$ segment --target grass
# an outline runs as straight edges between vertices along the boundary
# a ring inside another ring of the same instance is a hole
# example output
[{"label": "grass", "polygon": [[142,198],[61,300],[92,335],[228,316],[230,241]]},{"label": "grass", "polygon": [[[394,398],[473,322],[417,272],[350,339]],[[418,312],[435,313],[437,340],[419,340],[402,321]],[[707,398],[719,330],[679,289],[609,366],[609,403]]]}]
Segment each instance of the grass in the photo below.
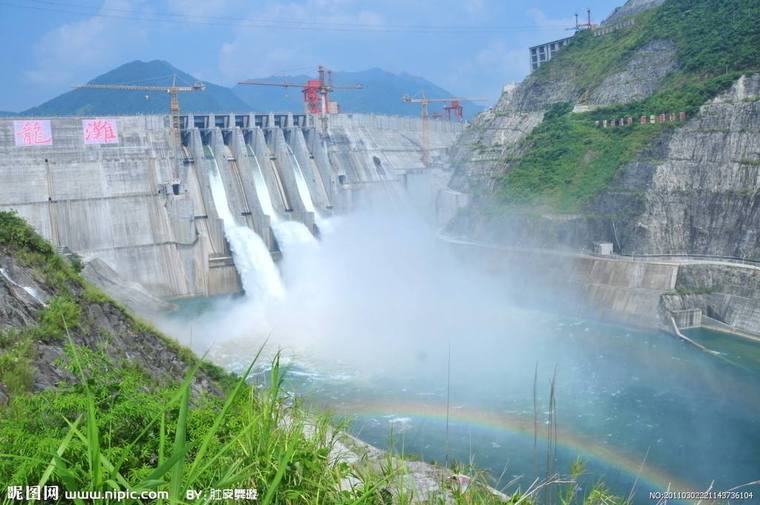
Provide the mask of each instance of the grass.
[{"label": "grass", "polygon": [[[119,310],[130,330],[161,335],[82,279],[74,267],[57,253],[15,214],[0,211],[0,251],[27,267],[51,295],[46,307],[37,316],[37,325],[0,332],[0,380],[11,401],[0,409],[0,482],[3,487],[17,485],[59,486],[61,503],[90,503],[84,497],[65,497],[64,492],[168,492],[168,499],[150,500],[129,497],[118,503],[208,503],[211,489],[256,489],[260,504],[408,504],[412,503],[486,505],[503,502],[487,489],[488,477],[471,466],[457,469],[474,476],[468,489],[452,488],[448,482],[441,482],[441,488],[421,503],[418,490],[408,484],[408,463],[388,452],[383,462],[362,461],[352,464],[330,457],[343,425],[323,414],[311,412],[283,392],[285,372],[276,355],[265,376],[250,374],[259,357],[237,378],[195,356],[168,338],[163,343],[191,366],[184,378],[159,384],[133,362],[110,357],[103,348],[77,345],[74,339],[94,330],[85,315],[90,304],[108,304]],[[31,393],[38,343],[51,341],[61,345],[65,354],[54,363],[77,380],[58,384],[57,388]],[[509,503],[530,505],[551,485],[561,504],[586,503],[597,493],[604,493],[606,503],[623,503],[599,487],[587,496],[563,500],[569,489],[551,481],[513,492]],[[195,378],[200,370],[217,383],[223,394],[194,390]],[[186,498],[188,489],[204,491],[203,498],[191,501]],[[357,484],[349,487],[340,484],[349,476]],[[242,503],[224,499],[219,503]],[[113,498],[99,503],[116,503]]]},{"label": "grass", "polygon": [[[327,417],[317,417],[285,399],[282,387],[285,372],[275,356],[267,379],[259,384],[249,384],[253,362],[223,398],[210,395],[193,396],[191,387],[194,370],[175,386],[158,388],[137,370],[126,367],[113,367],[102,354],[70,344],[67,349],[67,364],[80,383],[58,390],[17,396],[7,408],[0,410],[0,481],[60,486],[62,496],[65,491],[166,491],[169,497],[157,503],[186,503],[186,490],[237,489],[256,489],[261,504],[350,504],[419,503],[416,489],[399,484],[408,472],[405,462],[388,454],[380,466],[368,464],[353,466],[329,458],[338,432]],[[468,488],[448,491],[456,504],[483,504],[504,503],[486,489],[486,477],[467,467],[474,479]],[[541,487],[535,485],[522,492],[513,493],[510,503],[532,504]],[[424,503],[446,503],[444,491],[432,493]],[[359,479],[356,487],[341,490],[341,480],[349,476]],[[143,503],[136,498],[122,503]],[[585,498],[565,503],[585,503]],[[72,498],[74,504],[86,501]]]},{"label": "grass", "polygon": [[760,72],[760,23],[760,4],[753,0],[669,0],[659,7],[637,14],[635,25],[604,36],[594,37],[591,32],[581,32],[552,60],[535,71],[532,78],[539,81],[572,80],[581,95],[580,102],[610,75],[622,69],[630,55],[653,40],[669,40],[675,43],[679,68],[670,74],[652,96],[634,103],[614,105],[584,114],[569,114],[566,104],[555,104],[548,110],[543,123],[524,139],[522,148],[516,151],[527,153],[518,160],[505,160],[508,169],[499,184],[501,198],[506,204],[544,208],[554,212],[573,213],[581,211],[588,202],[605,189],[619,168],[637,155],[663,131],[662,125],[603,129],[594,126],[595,120],[685,111],[692,115],[704,103],[727,89],[741,74]]},{"label": "grass", "polygon": [[503,199],[509,203],[521,205],[528,204],[539,208],[543,207],[554,211],[568,213],[578,212],[583,205],[607,186],[621,165],[632,160],[637,153],[663,131],[665,125],[653,125],[603,129],[595,126],[584,114],[572,114],[570,104],[556,104],[546,113],[546,119],[526,138],[529,148],[513,169],[506,173],[501,185]]},{"label": "grass", "polygon": [[307,418],[298,407],[284,407],[282,389],[282,370],[276,357],[264,393],[247,383],[251,367],[241,376],[225,398],[208,395],[194,397],[191,391],[193,371],[178,385],[158,388],[136,369],[110,367],[107,359],[95,352],[70,345],[67,354],[69,367],[80,379],[79,384],[60,390],[17,396],[8,408],[0,411],[0,481],[11,483],[54,483],[69,491],[141,490],[168,491],[170,498],[166,503],[184,503],[186,489],[256,488],[262,503],[341,503],[337,481],[342,475],[339,468],[330,466],[327,458],[332,440],[326,419]]}]

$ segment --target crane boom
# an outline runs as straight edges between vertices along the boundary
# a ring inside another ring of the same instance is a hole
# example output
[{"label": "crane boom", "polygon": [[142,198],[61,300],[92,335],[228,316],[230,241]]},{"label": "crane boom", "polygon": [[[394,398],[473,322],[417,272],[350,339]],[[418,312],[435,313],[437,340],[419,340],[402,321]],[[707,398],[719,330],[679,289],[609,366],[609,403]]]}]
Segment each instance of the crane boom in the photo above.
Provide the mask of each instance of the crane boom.
[{"label": "crane boom", "polygon": [[421,98],[414,98],[409,95],[405,95],[401,97],[402,102],[407,103],[419,103],[421,108],[421,130],[420,141],[422,149],[422,163],[426,168],[429,164],[429,127],[428,123],[429,117],[428,111],[430,103],[445,102],[449,104],[443,108],[447,111],[450,121],[452,110],[455,114],[456,118],[462,120],[462,112],[463,108],[461,104],[462,101],[488,101],[484,98],[464,98],[460,97],[438,98],[429,98],[425,96],[423,91]]},{"label": "crane boom", "polygon": [[303,84],[289,83],[285,82],[281,83],[266,82],[262,82],[253,80],[245,80],[238,82],[238,84],[249,85],[269,86],[280,87],[303,87]]},{"label": "crane boom", "polygon": [[267,86],[288,88],[295,87],[300,87],[304,96],[304,101],[306,112],[320,116],[323,124],[323,128],[326,132],[326,123],[327,115],[332,112],[329,111],[329,93],[335,90],[356,90],[364,88],[363,84],[333,85],[332,80],[332,71],[322,66],[318,66],[318,78],[309,80],[305,83],[294,83],[285,81],[281,82],[267,82],[255,80],[242,80],[238,84],[246,85]]},{"label": "crane boom", "polygon": [[438,98],[428,98],[424,97],[420,98],[414,98],[408,95],[402,96],[402,101],[406,103],[423,103],[442,102],[465,101],[488,101],[488,98],[464,98],[460,97]]},{"label": "crane boom", "polygon": [[85,84],[74,87],[77,88],[104,89],[127,90],[149,91],[178,92],[183,92],[200,91],[206,88],[202,83],[196,83],[191,86],[177,86],[137,85],[115,84]]},{"label": "crane boom", "polygon": [[207,88],[203,82],[196,82],[190,86],[176,86],[176,76],[174,76],[172,84],[168,86],[154,85],[134,85],[114,83],[115,84],[101,84],[91,83],[75,86],[75,89],[105,89],[135,91],[156,91],[170,93],[170,113],[175,141],[178,149],[181,147],[180,128],[180,111],[177,93],[184,92],[190,92],[203,91]]},{"label": "crane boom", "polygon": [[[176,86],[176,74],[171,85],[167,86],[155,85],[134,85],[114,83],[115,84],[101,84],[91,83],[75,86],[74,89],[104,89],[134,91],[152,91],[165,92],[170,95],[170,114],[173,134],[177,151],[181,150],[180,117],[180,109],[177,94],[181,92],[190,92],[203,91],[207,88],[203,82],[196,82],[189,86]],[[175,181],[179,178],[175,166],[174,173],[174,177]]]}]

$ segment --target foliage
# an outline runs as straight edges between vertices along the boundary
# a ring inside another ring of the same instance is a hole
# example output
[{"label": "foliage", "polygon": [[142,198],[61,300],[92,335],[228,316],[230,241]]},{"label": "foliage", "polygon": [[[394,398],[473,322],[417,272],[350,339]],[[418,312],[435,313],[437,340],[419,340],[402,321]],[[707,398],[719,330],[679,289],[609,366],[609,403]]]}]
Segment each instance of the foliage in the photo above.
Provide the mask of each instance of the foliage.
[{"label": "foliage", "polygon": [[629,161],[662,131],[662,127],[638,126],[605,130],[593,127],[596,120],[684,111],[691,115],[704,103],[725,90],[742,74],[760,71],[760,23],[760,4],[754,0],[669,0],[659,7],[637,14],[634,25],[597,38],[590,32],[582,32],[576,35],[568,46],[535,72],[531,78],[544,81],[570,79],[578,89],[582,100],[609,75],[620,70],[635,51],[651,41],[669,40],[676,44],[679,69],[667,77],[661,87],[651,96],[638,102],[611,106],[588,113],[571,115],[562,113],[567,108],[548,110],[542,124],[524,140],[527,154],[510,167],[502,182],[504,200],[509,203],[547,206],[554,211],[575,212],[606,187],[620,166]]},{"label": "foliage", "polygon": [[33,382],[33,369],[31,365],[36,353],[36,346],[31,332],[13,329],[0,332],[0,383],[11,396],[29,389]]},{"label": "foliage", "polygon": [[53,247],[19,216],[15,212],[5,211],[0,211],[0,250],[4,250],[14,255],[22,265],[32,268],[39,277],[56,289],[67,290],[74,285],[81,285],[81,279],[75,270],[74,265],[56,253]]},{"label": "foliage", "polygon": [[69,490],[148,489],[173,491],[171,502],[183,499],[185,489],[257,488],[262,503],[339,503],[337,480],[346,472],[329,464],[328,455],[332,440],[326,419],[308,419],[298,406],[285,406],[282,389],[282,371],[277,357],[273,363],[267,387],[261,390],[246,384],[247,373],[242,376],[225,399],[206,394],[191,400],[192,374],[179,385],[156,388],[145,375],[127,365],[113,366],[105,356],[90,350],[69,346],[68,365],[82,379],[79,384],[60,390],[17,396],[8,408],[0,411],[0,480],[7,482],[32,483],[46,479]]},{"label": "foliage", "polygon": [[78,328],[80,324],[81,310],[79,305],[70,296],[64,295],[59,295],[50,300],[46,309],[42,314],[38,329],[38,333],[42,339],[60,339],[64,338],[66,329],[72,330]]},{"label": "foliage", "polygon": [[620,165],[630,160],[663,129],[663,125],[650,125],[603,129],[595,126],[585,116],[571,113],[565,104],[557,104],[548,111],[545,119],[525,141],[529,143],[526,154],[517,162],[517,166],[505,175],[502,186],[503,196],[507,201],[518,204],[529,203],[562,212],[577,212],[582,204],[607,186]]}]

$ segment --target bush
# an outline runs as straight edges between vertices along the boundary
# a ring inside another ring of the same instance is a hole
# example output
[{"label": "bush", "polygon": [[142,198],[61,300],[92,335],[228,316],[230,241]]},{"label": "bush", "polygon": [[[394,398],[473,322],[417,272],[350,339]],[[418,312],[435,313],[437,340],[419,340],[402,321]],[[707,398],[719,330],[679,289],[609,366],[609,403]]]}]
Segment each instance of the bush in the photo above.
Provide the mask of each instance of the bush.
[{"label": "bush", "polygon": [[77,329],[80,325],[81,308],[75,301],[68,296],[64,295],[59,295],[50,300],[46,309],[42,314],[38,329],[41,339],[63,339],[66,335],[66,329],[71,330]]},{"label": "bush", "polygon": [[520,160],[504,160],[508,170],[501,182],[503,200],[510,204],[533,205],[560,212],[578,212],[592,198],[605,189],[621,166],[632,159],[663,130],[662,125],[605,129],[594,127],[595,120],[685,111],[691,115],[703,104],[725,90],[742,74],[760,71],[760,4],[755,0],[669,0],[659,7],[637,14],[635,25],[606,36],[595,37],[588,31],[577,34],[568,46],[534,73],[534,78],[542,80],[571,79],[583,96],[601,84],[607,76],[621,69],[634,51],[654,40],[671,40],[676,44],[679,69],[671,74],[655,94],[639,102],[608,107],[586,114],[570,114],[570,104],[554,104],[546,111],[543,123],[524,139],[521,151],[527,152]]}]

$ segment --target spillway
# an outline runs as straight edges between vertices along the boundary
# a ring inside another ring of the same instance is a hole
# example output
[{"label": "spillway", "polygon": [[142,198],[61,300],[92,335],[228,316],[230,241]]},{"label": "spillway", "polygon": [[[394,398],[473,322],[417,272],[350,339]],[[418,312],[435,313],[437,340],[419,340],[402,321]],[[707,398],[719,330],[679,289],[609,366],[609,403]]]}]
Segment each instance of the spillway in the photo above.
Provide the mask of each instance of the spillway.
[{"label": "spillway", "polygon": [[274,219],[276,215],[266,184],[260,164],[250,145],[245,145],[250,157],[254,160],[253,175],[255,191],[264,213]]},{"label": "spillway", "polygon": [[[406,171],[422,169],[420,148],[421,122],[416,118],[384,117],[358,114],[330,116],[329,131],[322,131],[310,115],[245,113],[241,114],[193,114],[181,116],[181,145],[176,145],[169,116],[117,116],[106,118],[118,132],[115,144],[84,144],[81,117],[24,118],[0,118],[0,210],[13,209],[55,246],[69,249],[87,260],[99,258],[122,277],[135,281],[155,296],[170,298],[219,295],[239,292],[243,287],[243,267],[230,253],[229,242],[212,193],[204,144],[212,148],[227,200],[227,216],[233,216],[235,225],[248,228],[262,239],[276,261],[292,242],[313,241],[318,227],[325,231],[331,222],[316,214],[330,208],[330,215],[350,212],[379,182],[369,175],[382,168],[389,180],[400,180]],[[30,121],[50,124],[53,145],[20,146],[14,140],[16,126]],[[434,121],[430,122],[430,150],[444,156],[463,129],[462,124]]]},{"label": "spillway", "polygon": [[276,266],[263,240],[252,230],[246,226],[238,224],[230,210],[226,192],[212,148],[208,146],[204,146],[208,168],[210,186],[216,210],[223,223],[225,235],[229,243],[246,295],[257,299],[278,298],[284,297],[285,291]]},{"label": "spillway", "polygon": [[316,212],[316,211],[307,182],[305,178],[300,164],[291,147],[286,144],[286,147],[289,154],[294,162],[294,173],[298,192],[303,202],[305,207],[308,212]]},{"label": "spillway", "polygon": [[280,245],[283,249],[287,249],[296,244],[302,244],[315,243],[316,239],[314,237],[305,225],[299,221],[287,220],[283,220],[281,216],[275,210],[265,181],[261,167],[256,156],[252,152],[250,146],[247,146],[249,153],[254,160],[253,173],[253,177],[256,194],[264,212],[270,217],[272,229]]}]

